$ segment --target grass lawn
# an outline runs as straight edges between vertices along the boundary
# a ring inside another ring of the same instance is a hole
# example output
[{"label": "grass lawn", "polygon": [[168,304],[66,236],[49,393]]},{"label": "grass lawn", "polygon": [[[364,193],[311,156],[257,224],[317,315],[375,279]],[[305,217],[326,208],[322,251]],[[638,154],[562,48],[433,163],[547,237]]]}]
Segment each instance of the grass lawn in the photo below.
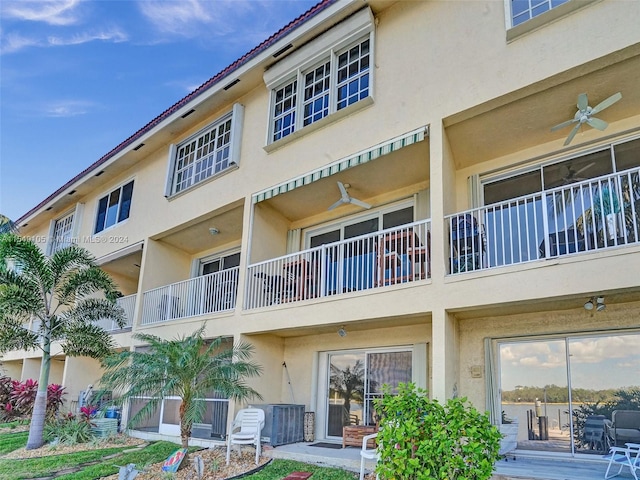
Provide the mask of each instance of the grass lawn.
[{"label": "grass lawn", "polygon": [[[55,480],[92,480],[118,473],[118,466],[133,463],[139,468],[152,464],[162,462],[177,449],[178,445],[168,442],[159,441],[140,449],[122,454],[110,459],[103,458],[132,448],[128,446],[96,449],[87,445],[90,449],[73,453],[21,459],[0,459],[0,480],[20,480],[43,477],[62,470],[75,468],[85,463],[100,462],[95,464],[81,467],[79,471],[58,476]],[[260,471],[248,477],[254,480],[279,480],[295,471],[313,472],[313,480],[354,480],[356,474],[335,468],[322,467],[289,460],[273,460],[270,464]],[[29,432],[11,433],[0,433],[0,456],[25,446]]]},{"label": "grass lawn", "polygon": [[274,459],[270,464],[260,471],[246,478],[254,480],[279,480],[285,477],[289,474],[295,471],[302,471],[314,473],[310,480],[353,480],[357,477],[355,473],[335,468],[322,467],[291,460],[284,460]]}]

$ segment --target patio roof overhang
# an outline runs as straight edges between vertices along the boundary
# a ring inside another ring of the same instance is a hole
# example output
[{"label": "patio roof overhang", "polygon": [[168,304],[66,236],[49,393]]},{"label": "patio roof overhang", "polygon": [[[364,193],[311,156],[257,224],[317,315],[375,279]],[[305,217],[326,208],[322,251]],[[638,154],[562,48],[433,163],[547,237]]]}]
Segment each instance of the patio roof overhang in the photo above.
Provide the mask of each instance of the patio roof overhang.
[{"label": "patio roof overhang", "polygon": [[428,136],[428,126],[421,126],[421,127],[356,153],[340,159],[317,169],[281,183],[263,190],[252,195],[252,203],[255,204],[272,198],[278,195],[289,192],[295,189],[312,183],[343,171],[369,162],[383,156],[422,141]]}]

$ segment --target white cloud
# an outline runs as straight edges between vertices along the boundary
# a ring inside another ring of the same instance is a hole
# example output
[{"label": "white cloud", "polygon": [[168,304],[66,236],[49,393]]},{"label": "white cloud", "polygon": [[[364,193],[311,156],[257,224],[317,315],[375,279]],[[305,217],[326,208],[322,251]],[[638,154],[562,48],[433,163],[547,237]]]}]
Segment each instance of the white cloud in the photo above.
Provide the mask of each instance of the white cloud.
[{"label": "white cloud", "polygon": [[97,32],[81,32],[68,37],[50,36],[47,41],[50,46],[54,46],[75,45],[87,43],[93,41],[111,41],[115,43],[123,42],[128,40],[128,37],[125,33],[118,29],[115,28],[107,31]]},{"label": "white cloud", "polygon": [[67,36],[49,36],[46,40],[27,37],[12,33],[6,35],[2,37],[2,46],[0,50],[2,54],[14,53],[20,50],[31,47],[52,47],[83,44],[93,41],[109,41],[115,43],[124,42],[128,40],[128,35],[117,28],[113,28],[105,31],[87,32],[82,32]]},{"label": "white cloud", "polygon": [[47,23],[51,25],[65,26],[74,24],[78,22],[79,18],[76,8],[82,0],[24,0],[16,1],[6,0],[3,2],[2,15],[7,18]]},{"label": "white cloud", "polygon": [[[139,10],[155,27],[160,33],[171,34],[189,38],[203,37],[220,37],[225,36],[225,42],[247,42],[252,45],[260,42],[273,33],[274,25],[269,20],[273,20],[273,9],[277,7],[277,3],[272,0],[183,0],[179,2],[160,0],[144,0],[138,2]],[[243,38],[227,37],[234,33]],[[274,27],[279,29],[280,24]]]},{"label": "white cloud", "polygon": [[57,118],[64,117],[62,118],[78,116],[86,114],[93,105],[93,103],[91,102],[79,100],[65,100],[61,101],[53,102],[43,106],[42,113],[47,117]]},{"label": "white cloud", "polygon": [[640,350],[639,339],[638,335],[620,335],[618,336],[594,337],[570,342],[570,351],[572,363],[596,364],[608,359],[621,359],[625,362],[637,357]]},{"label": "white cloud", "polygon": [[152,0],[146,0],[138,3],[141,12],[156,28],[162,32],[177,34],[188,37],[197,35],[195,26],[199,24],[203,25],[211,23],[216,18],[211,16],[210,11],[215,5],[216,9],[220,7],[224,8],[224,2],[213,2],[207,3],[196,0],[185,0],[178,2],[168,2]]},{"label": "white cloud", "polygon": [[17,34],[12,33],[2,37],[2,45],[0,51],[3,54],[8,53],[12,53],[16,52],[25,48],[42,45],[39,40],[33,38],[27,37]]}]

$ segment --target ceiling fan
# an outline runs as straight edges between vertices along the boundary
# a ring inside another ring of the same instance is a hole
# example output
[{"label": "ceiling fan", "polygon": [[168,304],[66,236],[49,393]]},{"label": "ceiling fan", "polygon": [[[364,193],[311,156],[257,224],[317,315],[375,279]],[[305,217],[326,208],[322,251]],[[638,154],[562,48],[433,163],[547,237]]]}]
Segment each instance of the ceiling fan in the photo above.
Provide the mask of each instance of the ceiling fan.
[{"label": "ceiling fan", "polygon": [[366,209],[370,209],[371,205],[367,203],[352,197],[348,194],[347,190],[350,186],[350,184],[344,184],[338,180],[337,184],[341,193],[341,198],[329,207],[328,206],[328,210],[331,210],[343,204],[352,204],[357,205]]},{"label": "ceiling fan", "polygon": [[574,170],[570,164],[566,165],[567,171],[566,175],[561,178],[561,185],[567,185],[573,183],[579,182],[588,178],[583,178],[578,175],[587,170],[596,164],[596,162],[592,162],[588,164],[577,170]]},{"label": "ceiling fan", "polygon": [[561,123],[551,128],[552,132],[566,127],[575,123],[576,124],[565,141],[564,146],[568,145],[573,139],[580,128],[585,123],[592,127],[602,131],[607,128],[608,123],[592,116],[607,108],[622,98],[621,92],[618,92],[604,100],[594,107],[589,107],[588,102],[587,93],[578,94],[577,106],[578,110],[575,114],[573,119]]}]

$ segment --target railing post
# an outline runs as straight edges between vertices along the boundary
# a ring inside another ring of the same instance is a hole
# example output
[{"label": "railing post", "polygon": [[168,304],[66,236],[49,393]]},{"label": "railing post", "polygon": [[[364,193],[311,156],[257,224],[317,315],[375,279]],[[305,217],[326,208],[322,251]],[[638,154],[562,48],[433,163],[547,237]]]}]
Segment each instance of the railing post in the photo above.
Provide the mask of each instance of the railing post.
[{"label": "railing post", "polygon": [[[542,194],[542,203],[543,229],[543,233],[545,253],[545,257],[546,259],[550,258],[550,245],[549,228],[548,221],[549,223],[548,206],[548,194],[543,191]],[[550,195],[555,195],[554,193]]]}]

